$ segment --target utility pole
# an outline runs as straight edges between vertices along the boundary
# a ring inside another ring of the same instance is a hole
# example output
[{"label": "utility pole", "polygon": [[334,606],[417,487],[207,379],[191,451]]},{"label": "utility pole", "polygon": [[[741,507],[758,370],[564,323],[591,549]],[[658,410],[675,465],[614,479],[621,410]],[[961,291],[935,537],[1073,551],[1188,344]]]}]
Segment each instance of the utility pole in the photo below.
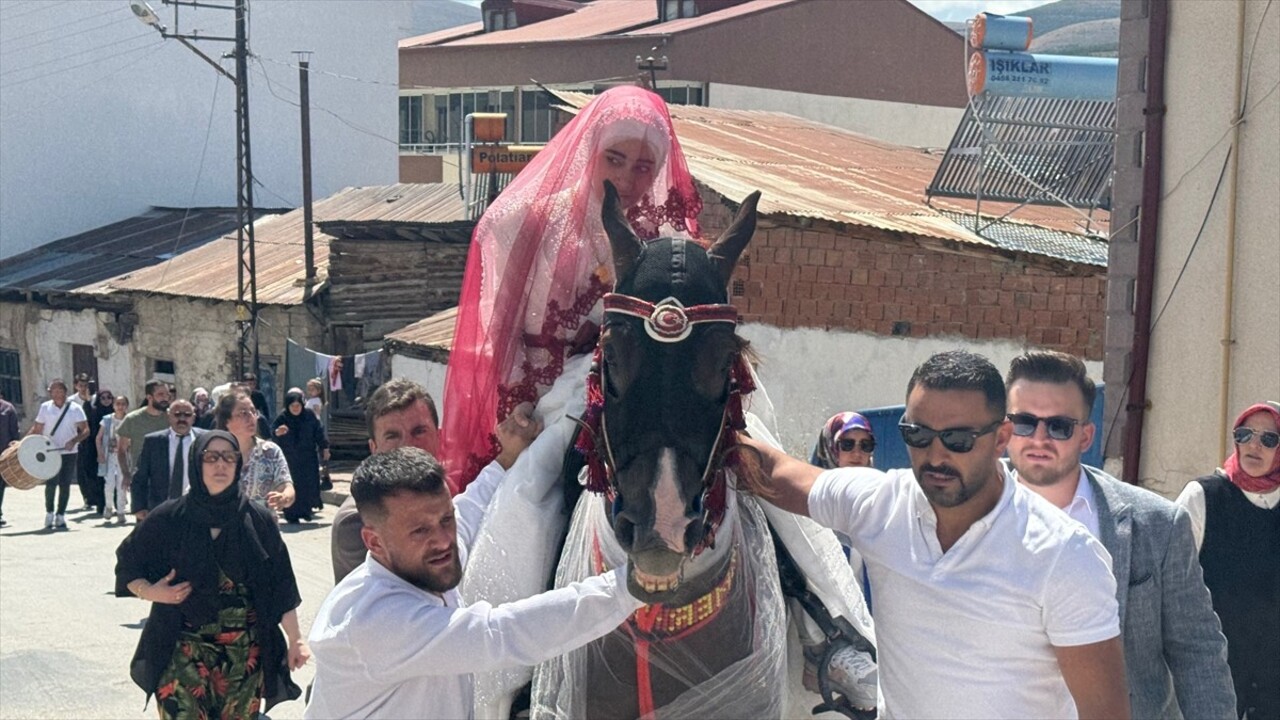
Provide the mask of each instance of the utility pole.
[{"label": "utility pole", "polygon": [[[235,0],[233,5],[218,4],[201,0],[162,0],[164,4],[174,6],[174,32],[168,32],[146,0],[130,0],[130,8],[141,22],[155,28],[163,37],[177,40],[233,82],[236,90],[237,184],[237,290],[236,321],[239,328],[236,376],[240,376],[247,368],[257,377],[260,371],[258,333],[259,308],[256,289],[256,251],[253,222],[255,213],[253,201],[247,65],[249,55],[247,31],[248,0]],[[178,12],[180,7],[232,10],[235,14],[235,32],[233,37],[212,36],[198,33],[182,34],[178,25]],[[231,56],[236,64],[234,74],[227,71],[217,62],[196,47],[191,41],[210,41],[235,43]]]},{"label": "utility pole", "polygon": [[313,208],[311,162],[309,83],[309,62],[310,52],[294,52],[299,58],[299,89],[301,117],[301,143],[303,207],[304,217],[304,245],[305,285],[310,291],[316,280],[316,271],[314,257]]}]

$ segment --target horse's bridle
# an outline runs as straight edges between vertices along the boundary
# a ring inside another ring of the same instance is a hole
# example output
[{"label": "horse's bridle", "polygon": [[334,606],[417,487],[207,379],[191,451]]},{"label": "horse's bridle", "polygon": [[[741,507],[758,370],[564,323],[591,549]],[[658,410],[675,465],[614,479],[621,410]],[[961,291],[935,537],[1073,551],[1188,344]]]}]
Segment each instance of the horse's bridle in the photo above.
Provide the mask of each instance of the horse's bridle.
[{"label": "horse's bridle", "polygon": [[[736,326],[740,320],[738,310],[731,304],[704,304],[685,307],[678,299],[671,297],[652,303],[632,296],[616,293],[608,293],[603,296],[604,313],[630,316],[643,319],[646,332],[655,341],[668,344],[680,342],[688,338],[696,324],[725,323]],[[705,547],[714,547],[714,534],[721,518],[712,518],[713,503],[707,501],[714,491],[723,489],[724,478],[721,445],[730,422],[730,403],[726,402],[721,421],[701,478],[702,493],[699,499],[699,508],[702,514],[703,533],[701,543],[693,550],[695,555]],[[603,446],[603,463],[610,492],[615,502],[621,495],[616,483],[615,464],[604,413],[600,412],[600,435]],[[601,358],[598,369],[604,386],[605,364]],[[735,381],[730,377],[730,393],[734,392]]]}]

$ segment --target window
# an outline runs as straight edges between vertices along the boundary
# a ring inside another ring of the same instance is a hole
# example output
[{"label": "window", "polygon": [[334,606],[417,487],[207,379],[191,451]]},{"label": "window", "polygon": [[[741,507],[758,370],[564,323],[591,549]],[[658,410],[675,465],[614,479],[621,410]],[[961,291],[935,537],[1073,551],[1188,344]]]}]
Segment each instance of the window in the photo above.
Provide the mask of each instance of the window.
[{"label": "window", "polygon": [[159,359],[153,358],[149,360],[149,372],[148,377],[164,381],[172,386],[176,384],[176,375],[175,362],[171,360]]},{"label": "window", "polygon": [[662,22],[684,18],[690,18],[697,16],[697,9],[695,0],[659,0],[659,18]]},{"label": "window", "polygon": [[699,106],[703,105],[703,88],[699,86],[684,86],[680,87],[659,87],[656,92],[669,104],[688,105],[692,105]]},{"label": "window", "polygon": [[423,96],[400,96],[399,101],[399,109],[400,145],[406,145],[417,144],[425,142],[423,138]]},{"label": "window", "polygon": [[517,27],[517,16],[514,9],[500,10],[488,10],[485,15],[485,28],[486,32],[491,32],[500,31],[506,29],[512,29]]},{"label": "window", "polygon": [[15,405],[22,405],[24,401],[21,379],[20,357],[18,352],[14,350],[0,349],[0,391],[5,399]]}]

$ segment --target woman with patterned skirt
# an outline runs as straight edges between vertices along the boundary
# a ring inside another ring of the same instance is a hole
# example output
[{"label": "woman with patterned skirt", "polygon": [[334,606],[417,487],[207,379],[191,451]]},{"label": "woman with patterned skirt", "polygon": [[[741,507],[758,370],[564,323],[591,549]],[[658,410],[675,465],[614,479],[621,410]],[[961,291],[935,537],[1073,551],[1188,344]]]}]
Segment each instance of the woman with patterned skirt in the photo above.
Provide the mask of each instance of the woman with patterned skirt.
[{"label": "woman with patterned skirt", "polygon": [[181,498],[165,502],[149,514],[117,549],[117,595],[133,595],[153,603],[131,665],[131,677],[146,693],[157,697],[160,718],[255,718],[260,711],[300,695],[300,688],[290,680],[289,671],[301,667],[311,655],[299,632],[296,610],[300,599],[289,556],[273,515],[266,507],[249,501],[240,487],[241,455],[237,439],[229,433],[211,430],[195,439],[187,465],[191,491]]}]

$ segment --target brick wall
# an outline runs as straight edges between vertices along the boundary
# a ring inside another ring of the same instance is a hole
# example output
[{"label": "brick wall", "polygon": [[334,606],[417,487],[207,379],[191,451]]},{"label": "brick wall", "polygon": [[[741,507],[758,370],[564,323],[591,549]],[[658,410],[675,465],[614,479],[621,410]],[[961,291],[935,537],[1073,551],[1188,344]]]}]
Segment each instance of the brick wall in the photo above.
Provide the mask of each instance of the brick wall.
[{"label": "brick wall", "polygon": [[[1005,339],[1073,353],[1093,361],[1103,356],[1106,290],[1105,269],[1090,266],[1039,264],[974,250],[954,251],[934,242],[856,226],[844,227],[815,221],[803,229],[800,218],[785,226],[762,218],[752,242],[736,270],[731,287],[732,302],[743,312],[745,320],[778,326],[832,328],[904,337],[954,336],[972,339]],[[714,238],[731,221],[731,213],[714,192],[701,188],[707,202],[700,220],[705,236]]]}]

